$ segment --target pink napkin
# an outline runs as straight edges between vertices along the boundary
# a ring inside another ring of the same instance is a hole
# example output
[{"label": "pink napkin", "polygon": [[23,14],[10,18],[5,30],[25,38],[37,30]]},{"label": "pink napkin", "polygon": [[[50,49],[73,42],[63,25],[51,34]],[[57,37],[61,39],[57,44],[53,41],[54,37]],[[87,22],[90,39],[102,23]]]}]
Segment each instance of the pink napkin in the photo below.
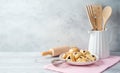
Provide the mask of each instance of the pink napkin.
[{"label": "pink napkin", "polygon": [[70,65],[65,63],[58,66],[57,67],[51,64],[45,66],[44,68],[46,69],[53,70],[58,72],[67,73],[101,73],[102,72],[113,65],[120,61],[120,56],[111,56],[111,57],[104,59],[99,60],[99,61],[94,64],[89,65],[85,66],[76,66]]}]

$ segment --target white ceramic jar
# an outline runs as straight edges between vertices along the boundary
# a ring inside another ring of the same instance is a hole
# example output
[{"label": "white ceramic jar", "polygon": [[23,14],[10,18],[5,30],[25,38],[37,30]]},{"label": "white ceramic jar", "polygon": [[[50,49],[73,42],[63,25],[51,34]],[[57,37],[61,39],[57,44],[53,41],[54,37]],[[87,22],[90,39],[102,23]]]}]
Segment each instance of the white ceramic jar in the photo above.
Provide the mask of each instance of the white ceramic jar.
[{"label": "white ceramic jar", "polygon": [[95,54],[100,58],[105,58],[109,57],[110,53],[109,48],[108,50],[108,46],[107,37],[105,35],[107,31],[89,31],[90,36],[89,40],[89,44],[88,49],[90,52]]}]

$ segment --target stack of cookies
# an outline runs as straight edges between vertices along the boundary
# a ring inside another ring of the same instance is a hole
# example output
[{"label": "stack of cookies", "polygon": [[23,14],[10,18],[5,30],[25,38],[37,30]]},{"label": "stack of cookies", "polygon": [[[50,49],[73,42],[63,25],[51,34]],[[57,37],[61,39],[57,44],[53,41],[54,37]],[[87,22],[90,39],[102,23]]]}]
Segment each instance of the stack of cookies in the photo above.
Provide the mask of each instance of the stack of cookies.
[{"label": "stack of cookies", "polygon": [[92,62],[96,61],[96,56],[92,54],[87,50],[83,50],[76,47],[72,47],[70,50],[62,55],[62,59],[64,59],[68,61],[75,62]]}]

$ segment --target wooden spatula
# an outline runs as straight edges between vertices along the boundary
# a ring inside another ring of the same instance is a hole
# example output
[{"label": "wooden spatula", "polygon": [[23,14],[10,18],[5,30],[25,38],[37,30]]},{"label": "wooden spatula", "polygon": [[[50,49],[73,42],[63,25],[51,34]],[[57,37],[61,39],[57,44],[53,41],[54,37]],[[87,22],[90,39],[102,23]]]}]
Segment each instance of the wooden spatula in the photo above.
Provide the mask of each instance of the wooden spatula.
[{"label": "wooden spatula", "polygon": [[112,13],[112,8],[110,6],[106,6],[103,10],[102,14],[103,18],[103,25],[104,31],[106,27],[106,23],[110,17]]},{"label": "wooden spatula", "polygon": [[100,5],[95,5],[96,11],[95,9],[96,13],[96,19],[97,29],[98,31],[102,31],[103,30],[102,25],[103,20],[102,17],[103,19],[102,14],[102,6]]}]

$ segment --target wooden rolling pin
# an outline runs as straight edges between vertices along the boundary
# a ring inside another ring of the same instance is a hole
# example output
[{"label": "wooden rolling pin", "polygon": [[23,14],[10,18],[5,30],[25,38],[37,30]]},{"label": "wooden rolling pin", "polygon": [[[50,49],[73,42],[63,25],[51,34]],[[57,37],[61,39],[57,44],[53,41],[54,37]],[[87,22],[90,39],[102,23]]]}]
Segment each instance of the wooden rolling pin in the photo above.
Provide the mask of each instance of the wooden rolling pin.
[{"label": "wooden rolling pin", "polygon": [[65,46],[60,46],[62,47],[58,47],[52,48],[47,51],[42,52],[41,55],[44,56],[49,55],[53,56],[57,56],[61,54],[61,53],[68,52],[70,48],[71,47]]}]

